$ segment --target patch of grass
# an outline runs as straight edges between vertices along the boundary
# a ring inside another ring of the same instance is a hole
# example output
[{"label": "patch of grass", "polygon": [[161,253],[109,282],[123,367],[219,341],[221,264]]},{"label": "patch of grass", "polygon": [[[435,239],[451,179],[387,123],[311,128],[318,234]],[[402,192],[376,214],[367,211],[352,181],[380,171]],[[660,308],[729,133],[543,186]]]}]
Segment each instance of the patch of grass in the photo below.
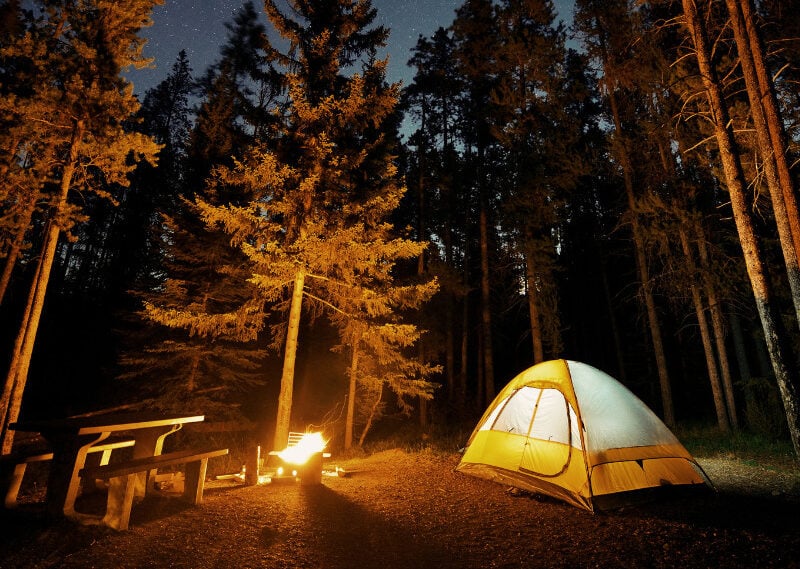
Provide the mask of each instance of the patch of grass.
[{"label": "patch of grass", "polygon": [[417,425],[405,425],[389,435],[385,433],[381,437],[372,439],[366,444],[364,449],[369,455],[386,450],[399,448],[409,453],[424,452],[430,452],[436,454],[451,454],[459,451],[464,447],[472,430],[472,425],[468,429],[457,426],[448,426],[430,425],[425,431]]},{"label": "patch of grass", "polygon": [[718,428],[705,425],[682,425],[672,430],[684,445],[695,457],[702,458],[722,457],[739,459],[750,465],[782,470],[787,469],[796,469],[798,465],[791,442],[787,439],[779,439],[771,438],[762,434],[741,430],[736,432],[722,433]]}]

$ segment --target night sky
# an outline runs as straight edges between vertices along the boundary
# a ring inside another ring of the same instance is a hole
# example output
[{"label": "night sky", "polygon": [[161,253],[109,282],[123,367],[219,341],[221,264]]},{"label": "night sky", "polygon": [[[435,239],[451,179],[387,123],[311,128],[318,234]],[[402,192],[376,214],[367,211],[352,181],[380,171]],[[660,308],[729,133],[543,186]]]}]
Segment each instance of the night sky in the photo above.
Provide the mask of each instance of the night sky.
[{"label": "night sky", "polygon": [[[209,64],[213,63],[218,57],[220,45],[226,41],[227,31],[224,26],[225,22],[231,22],[235,13],[243,4],[245,0],[165,0],[164,5],[155,7],[152,14],[153,26],[142,31],[149,41],[145,49],[146,56],[155,58],[153,69],[129,72],[128,77],[133,82],[136,93],[140,95],[163,79],[168,73],[181,49],[185,49],[196,77],[201,75]],[[387,26],[391,31],[385,55],[389,55],[388,79],[393,82],[401,80],[407,85],[411,78],[406,64],[420,35],[429,37],[440,27],[448,27],[452,22],[457,8],[462,4],[464,0],[373,0],[373,6],[379,10],[376,23]],[[555,0],[561,18],[571,18],[572,0]],[[255,4],[257,10],[264,11],[257,0]]]}]

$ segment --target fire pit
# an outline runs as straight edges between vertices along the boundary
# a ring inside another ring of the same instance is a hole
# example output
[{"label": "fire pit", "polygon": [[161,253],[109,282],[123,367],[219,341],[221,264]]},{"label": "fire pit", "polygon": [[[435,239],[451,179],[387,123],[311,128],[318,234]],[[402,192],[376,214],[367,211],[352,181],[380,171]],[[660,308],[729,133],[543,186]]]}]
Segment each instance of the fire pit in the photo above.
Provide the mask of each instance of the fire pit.
[{"label": "fire pit", "polygon": [[273,475],[268,477],[272,480],[300,479],[301,485],[321,485],[323,458],[330,457],[330,453],[323,452],[327,444],[320,432],[308,433],[298,433],[294,432],[289,434],[287,447],[283,450],[270,452],[270,462],[275,462]]}]

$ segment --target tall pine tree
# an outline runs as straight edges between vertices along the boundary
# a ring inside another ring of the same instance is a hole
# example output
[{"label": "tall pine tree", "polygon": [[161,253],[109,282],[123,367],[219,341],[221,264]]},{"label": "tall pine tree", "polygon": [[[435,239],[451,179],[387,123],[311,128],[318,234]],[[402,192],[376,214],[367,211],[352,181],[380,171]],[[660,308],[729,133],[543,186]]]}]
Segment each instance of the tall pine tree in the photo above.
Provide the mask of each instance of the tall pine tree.
[{"label": "tall pine tree", "polygon": [[273,328],[273,345],[284,346],[284,359],[273,447],[284,448],[290,428],[295,365],[301,316],[304,306],[357,319],[378,313],[388,301],[381,292],[398,261],[418,256],[423,245],[393,236],[387,218],[405,190],[399,185],[390,150],[392,140],[386,128],[393,123],[398,87],[385,85],[385,61],[376,60],[377,49],[383,45],[388,31],[373,25],[376,13],[369,0],[346,0],[290,2],[290,13],[284,12],[273,0],[264,3],[269,19],[290,46],[285,52],[270,50],[284,71],[289,92],[279,136],[257,141],[233,167],[218,170],[218,179],[245,187],[254,196],[248,204],[219,207],[205,200],[197,201],[209,226],[222,228],[249,260],[252,279],[267,307],[286,315],[286,319]]},{"label": "tall pine tree", "polygon": [[148,136],[124,131],[124,123],[138,110],[138,103],[127,80],[120,74],[124,68],[148,64],[141,54],[144,41],[138,34],[141,28],[150,24],[150,12],[156,0],[125,0],[113,3],[96,1],[74,2],[35,2],[42,16],[28,21],[26,33],[11,40],[3,50],[3,56],[23,61],[36,79],[31,90],[22,96],[15,93],[3,93],[0,104],[3,114],[14,112],[24,122],[38,127],[4,149],[13,156],[29,152],[35,143],[40,146],[35,160],[52,160],[46,189],[49,211],[38,267],[13,353],[1,400],[3,453],[10,450],[14,435],[6,428],[18,416],[51,270],[60,236],[69,229],[79,212],[79,207],[69,201],[73,193],[91,191],[106,195],[106,184],[127,185],[129,174],[139,159],[154,160],[158,147]]}]

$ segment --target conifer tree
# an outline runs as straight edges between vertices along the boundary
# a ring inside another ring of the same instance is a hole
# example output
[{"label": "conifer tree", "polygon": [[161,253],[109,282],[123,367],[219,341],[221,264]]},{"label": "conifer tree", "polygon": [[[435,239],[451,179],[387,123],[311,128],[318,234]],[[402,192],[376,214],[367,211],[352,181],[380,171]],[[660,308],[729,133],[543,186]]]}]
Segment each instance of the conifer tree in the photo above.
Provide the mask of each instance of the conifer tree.
[{"label": "conifer tree", "polygon": [[559,354],[561,348],[555,274],[555,229],[564,198],[563,189],[570,185],[568,172],[577,161],[566,158],[566,151],[577,132],[577,128],[569,129],[566,103],[560,83],[565,76],[564,31],[555,25],[555,13],[551,2],[506,0],[498,9],[499,47],[497,51],[497,66],[498,84],[493,91],[493,99],[496,110],[492,133],[506,151],[505,159],[508,191],[504,194],[505,226],[515,237],[516,246],[524,260],[533,347],[533,363],[544,361],[544,337],[550,338],[550,354]]},{"label": "conifer tree", "polygon": [[443,339],[446,381],[446,395],[450,403],[455,403],[463,410],[466,392],[466,367],[460,370],[456,368],[457,352],[462,343],[458,339],[457,307],[460,302],[466,303],[465,287],[457,260],[465,245],[460,241],[461,229],[465,222],[463,193],[459,191],[459,171],[461,167],[461,159],[456,149],[459,133],[459,100],[463,90],[462,77],[453,61],[455,54],[455,45],[451,31],[439,27],[431,39],[420,37],[408,65],[416,69],[412,83],[403,90],[402,105],[417,127],[405,147],[406,177],[410,191],[401,205],[410,204],[404,208],[410,224],[415,226],[418,240],[436,240],[441,243],[441,251],[429,250],[423,260],[423,269],[436,275],[441,286],[437,299],[445,305],[442,310],[425,311],[433,316],[427,328]]},{"label": "conifer tree", "polygon": [[79,209],[68,201],[73,191],[94,191],[107,196],[105,183],[125,186],[136,161],[143,159],[154,161],[158,147],[148,136],[124,131],[123,125],[139,108],[131,86],[119,73],[129,66],[140,67],[147,64],[141,53],[145,41],[137,35],[142,27],[150,24],[149,15],[155,0],[125,0],[120,2],[35,2],[42,15],[27,22],[27,32],[4,46],[2,56],[24,60],[31,68],[30,77],[37,77],[30,91],[23,96],[3,92],[0,107],[2,114],[14,112],[26,123],[37,126],[37,130],[4,150],[14,156],[22,150],[29,151],[34,143],[42,145],[34,159],[51,159],[47,190],[49,211],[37,274],[31,287],[27,311],[19,332],[1,400],[3,452],[9,452],[14,435],[6,428],[18,415],[42,308],[59,238],[73,224]]},{"label": "conifer tree", "polygon": [[120,214],[111,229],[111,243],[114,253],[105,270],[116,283],[109,288],[118,293],[150,286],[163,270],[162,262],[164,255],[161,231],[161,214],[173,213],[178,206],[184,187],[186,173],[187,151],[192,124],[193,113],[190,100],[195,91],[196,85],[186,53],[182,50],[178,55],[167,78],[146,92],[139,115],[141,121],[137,126],[143,132],[151,136],[164,147],[159,151],[157,168],[145,163],[139,165],[128,188],[121,199]]},{"label": "conifer tree", "polygon": [[637,211],[637,191],[639,176],[635,151],[638,142],[646,140],[636,138],[636,124],[635,116],[642,94],[637,91],[636,76],[638,60],[635,56],[635,50],[640,44],[632,40],[643,33],[626,0],[600,2],[593,0],[576,0],[576,27],[580,33],[589,55],[603,67],[602,88],[610,113],[609,119],[614,126],[611,151],[622,177],[627,205],[639,281],[645,306],[653,350],[658,372],[663,418],[666,424],[674,426],[675,420],[672,390],[658,309],[653,290],[654,286],[641,223]]},{"label": "conifer tree", "polygon": [[492,110],[491,94],[497,78],[493,72],[498,45],[495,7],[493,2],[486,0],[467,0],[458,10],[452,27],[456,44],[456,60],[466,88],[463,104],[462,142],[466,145],[467,163],[471,171],[471,188],[477,198],[474,206],[478,220],[481,306],[481,378],[478,392],[483,401],[480,406],[487,405],[494,397],[495,393],[491,279],[490,250],[493,237],[495,206],[495,195],[490,191],[493,172],[491,167],[495,159],[490,129]]},{"label": "conifer tree", "polygon": [[[214,173],[217,168],[230,166],[252,143],[263,124],[263,118],[274,110],[270,104],[280,90],[280,85],[270,79],[264,59],[263,28],[251,3],[247,3],[227,27],[229,39],[220,49],[221,59],[211,67],[200,84],[204,91],[194,127],[182,143],[186,155],[177,185],[154,226],[163,259],[162,277],[140,291],[149,341],[128,351],[123,361],[127,370],[122,378],[134,380],[164,408],[192,408],[220,418],[242,421],[241,406],[264,381],[261,368],[265,353],[256,340],[262,327],[263,314],[252,285],[248,283],[244,255],[229,246],[229,237],[218,229],[208,231],[193,200],[200,199],[217,207],[240,206],[252,200],[252,193],[246,187],[226,181]],[[163,123],[162,114],[152,117]]]},{"label": "conifer tree", "polygon": [[683,0],[683,20],[700,73],[722,165],[736,225],[749,277],[774,373],[779,387],[795,454],[800,458],[800,398],[798,394],[797,368],[791,360],[791,352],[786,331],[778,315],[771,283],[763,259],[762,244],[754,228],[754,224],[747,202],[747,193],[740,152],[732,128],[729,109],[711,55],[711,46],[706,25],[709,4],[692,0]]},{"label": "conifer tree", "polygon": [[[300,320],[304,304],[320,312],[332,312],[363,320],[364,315],[378,314],[388,301],[380,292],[397,261],[418,255],[422,245],[394,237],[387,219],[403,194],[389,150],[386,126],[392,122],[398,87],[385,85],[385,61],[377,61],[374,54],[386,39],[386,29],[372,26],[376,14],[369,0],[290,2],[291,12],[287,14],[273,0],[265,3],[267,16],[289,45],[287,52],[271,51],[286,73],[288,101],[278,137],[255,144],[233,167],[218,170],[219,179],[245,187],[254,196],[248,204],[217,207],[205,200],[197,200],[208,225],[222,228],[248,259],[253,281],[266,305],[289,319],[273,327],[273,347],[284,346],[284,360],[273,447],[284,448],[290,428],[295,361]],[[360,64],[360,72],[352,73],[350,68]]]}]

